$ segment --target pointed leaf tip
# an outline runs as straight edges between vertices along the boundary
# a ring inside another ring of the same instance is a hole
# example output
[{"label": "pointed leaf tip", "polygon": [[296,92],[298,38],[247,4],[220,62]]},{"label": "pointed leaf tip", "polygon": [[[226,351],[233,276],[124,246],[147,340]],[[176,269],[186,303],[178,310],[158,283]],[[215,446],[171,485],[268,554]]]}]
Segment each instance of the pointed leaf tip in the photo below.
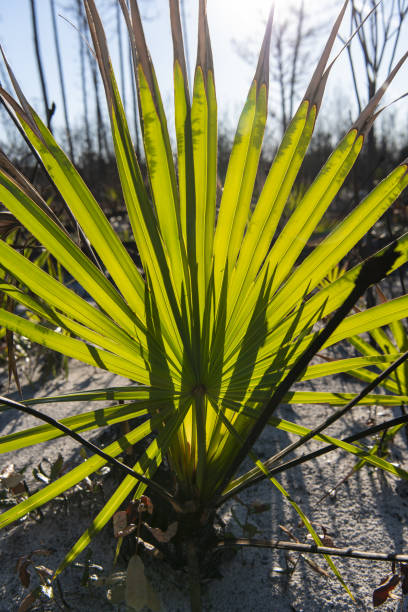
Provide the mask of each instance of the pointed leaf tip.
[{"label": "pointed leaf tip", "polygon": [[399,71],[408,58],[408,50],[400,59],[389,74],[382,85],[381,85],[363,110],[351,129],[356,129],[359,133],[366,134],[371,128],[374,122],[383,109],[381,109],[377,112],[375,112],[380,102],[388,88]]},{"label": "pointed leaf tip", "polygon": [[141,65],[145,77],[151,92],[155,90],[153,71],[151,61],[150,54],[147,46],[142,22],[137,2],[136,0],[130,0],[130,21],[129,18],[129,14],[125,0],[119,0],[129,32],[130,38],[132,42],[134,56],[136,57],[136,62]]},{"label": "pointed leaf tip", "polygon": [[181,69],[184,81],[186,93],[186,98],[189,99],[188,77],[187,72],[186,63],[183,40],[183,35],[180,15],[179,0],[169,0],[170,12],[171,27],[174,58],[174,64],[178,63]]},{"label": "pointed leaf tip", "polygon": [[329,68],[326,72],[326,66],[332,50],[335,41],[347,7],[349,0],[345,0],[341,10],[334,24],[324,49],[305,94],[304,99],[310,102],[310,106],[316,105],[317,109],[319,109],[327,80]]},{"label": "pointed leaf tip", "polygon": [[[39,131],[32,118],[30,106],[22,91],[16,78],[8,62],[2,46],[0,44],[0,51],[9,76],[11,82],[14,89],[16,93],[21,106],[25,114],[24,118],[27,122],[31,129],[39,136]],[[2,98],[8,102],[15,112],[16,110],[16,104],[9,93],[0,86],[0,94]]]},{"label": "pointed leaf tip", "polygon": [[111,66],[107,42],[101,19],[94,0],[84,0],[84,4],[89,28],[94,48],[95,55],[101,75],[109,105],[111,105],[113,97],[111,82],[109,77]]},{"label": "pointed leaf tip", "polygon": [[272,29],[273,20],[274,14],[274,7],[273,4],[269,14],[264,37],[261,48],[256,71],[255,73],[254,80],[256,81],[258,90],[264,83],[268,88],[269,80],[269,64],[270,48]]},{"label": "pointed leaf tip", "polygon": [[404,175],[405,177],[408,173],[408,157],[407,157],[400,163],[400,167],[405,167],[405,171]]},{"label": "pointed leaf tip", "polygon": [[201,67],[205,80],[207,74],[214,71],[211,45],[208,25],[207,16],[207,4],[206,0],[200,0],[199,7],[198,32],[198,40],[197,61],[196,68]]}]

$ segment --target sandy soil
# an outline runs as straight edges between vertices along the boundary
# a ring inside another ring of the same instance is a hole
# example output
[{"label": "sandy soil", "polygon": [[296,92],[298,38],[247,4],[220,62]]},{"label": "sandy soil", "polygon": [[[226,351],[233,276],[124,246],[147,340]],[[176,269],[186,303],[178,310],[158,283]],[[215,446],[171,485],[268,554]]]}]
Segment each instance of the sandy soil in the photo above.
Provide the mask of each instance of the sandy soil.
[{"label": "sandy soil", "polygon": [[[316,612],[372,609],[372,591],[391,570],[389,563],[337,559],[336,563],[356,599],[354,604],[335,578],[325,576],[296,553],[288,554],[274,550],[246,549],[223,560],[219,568],[220,578],[203,583],[203,611],[236,612],[243,610],[251,612]],[[349,473],[355,463],[352,457],[337,451],[286,473],[279,479],[317,527],[323,525],[338,547],[351,546],[356,549],[408,553],[408,484],[367,466],[345,481],[333,495],[319,501],[322,495]],[[56,500],[43,507],[43,517],[23,520],[0,531],[0,612],[16,611],[27,593],[39,583],[34,576],[29,589],[22,587],[16,572],[16,560],[36,549],[53,549],[52,555],[35,557],[36,563],[54,569],[102,506],[103,494],[75,490],[64,500]],[[255,537],[288,539],[278,525],[283,525],[304,542],[306,535],[291,507],[268,481],[243,493],[239,499],[248,505],[257,499],[269,505],[266,511],[248,516]],[[127,610],[124,603],[112,604],[107,598],[107,582],[100,578],[97,585],[80,586],[84,568],[71,566],[61,577],[62,592],[69,609],[84,612],[98,610]],[[72,361],[69,367],[69,379],[59,376],[44,385],[25,385],[24,398],[122,384],[123,379]],[[170,612],[189,611],[186,574],[173,571],[164,562],[146,561],[146,572],[161,602],[161,610]],[[13,463],[17,469],[27,468],[25,474],[30,489],[39,486],[30,474],[43,456],[53,462],[60,452],[66,462],[76,463],[81,459],[75,441],[64,439],[4,455],[0,464]],[[345,423],[336,423],[329,432],[335,435],[345,436],[364,427],[369,417],[374,417],[380,422],[398,414],[398,410],[386,408],[356,407]],[[115,545],[110,522],[92,545],[92,562],[98,566],[90,572],[104,578],[111,574]],[[332,407],[282,407],[281,415],[290,420],[300,421],[307,426],[315,426],[331,413]],[[238,536],[248,536],[240,527],[246,520],[246,507],[234,499],[224,507],[222,513],[228,532]],[[265,459],[292,438],[270,428],[258,443],[257,452]],[[11,410],[0,414],[0,431],[5,434],[36,424],[35,420]],[[389,459],[408,469],[406,437],[400,435],[393,445]],[[323,379],[313,388],[322,390],[355,391],[359,385],[338,378],[334,383]],[[56,418],[82,411],[86,405],[62,404],[46,408]],[[38,610],[62,610],[61,598],[57,595],[57,602],[39,603]],[[401,601],[391,600],[378,609],[386,611],[401,610]],[[97,437],[98,443],[109,443],[115,433],[107,431],[105,440],[97,433],[88,433],[91,439]],[[103,479],[104,497],[112,488],[114,479],[112,473]],[[329,571],[325,561],[313,557],[320,570]],[[276,570],[285,570],[288,564],[294,569],[290,573]],[[84,552],[78,561],[83,563],[88,553]],[[114,571],[126,570],[120,564]]]}]

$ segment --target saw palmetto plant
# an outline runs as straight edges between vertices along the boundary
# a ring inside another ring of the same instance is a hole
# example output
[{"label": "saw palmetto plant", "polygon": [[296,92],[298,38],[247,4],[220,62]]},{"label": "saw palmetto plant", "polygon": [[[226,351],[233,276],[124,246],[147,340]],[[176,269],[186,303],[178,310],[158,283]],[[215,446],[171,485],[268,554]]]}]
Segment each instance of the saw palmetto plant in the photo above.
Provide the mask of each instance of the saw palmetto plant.
[{"label": "saw palmetto plant", "polygon": [[[0,309],[0,324],[58,352],[125,377],[123,386],[30,401],[13,405],[45,419],[32,405],[38,403],[83,400],[115,404],[0,438],[0,452],[7,452],[65,435],[77,436],[82,431],[144,416],[143,421],[121,438],[56,480],[1,515],[0,526],[5,526],[52,499],[121,454],[125,447],[149,437],[148,448],[132,468],[118,464],[127,474],[86,531],[64,558],[56,574],[77,557],[131,495],[138,500],[146,489],[169,507],[180,527],[176,536],[184,540],[186,557],[193,565],[199,531],[212,522],[216,508],[239,490],[266,477],[285,497],[290,497],[274,475],[291,446],[262,464],[251,449],[265,427],[278,427],[299,436],[299,445],[314,436],[323,448],[339,448],[405,479],[408,473],[351,442],[328,437],[302,423],[293,423],[273,414],[282,403],[344,405],[332,418],[343,416],[353,403],[353,395],[292,390],[294,383],[375,365],[393,368],[406,357],[397,346],[392,352],[311,365],[310,360],[320,349],[402,318],[408,313],[408,295],[351,315],[352,308],[367,287],[408,261],[408,234],[321,289],[319,284],[399,196],[408,183],[407,162],[402,162],[304,258],[301,251],[343,184],[361,150],[366,135],[375,118],[382,95],[404,61],[403,57],[328,159],[277,236],[276,230],[310,142],[330,69],[329,57],[348,2],[344,3],[304,97],[283,138],[256,204],[252,197],[267,116],[269,53],[273,17],[268,22],[256,70],[238,125],[220,201],[217,197],[217,103],[205,0],[199,2],[198,52],[192,96],[189,90],[177,0],[169,0],[174,53],[174,90],[177,157],[174,161],[161,95],[146,43],[136,0],[119,0],[128,30],[134,57],[147,177],[142,176],[113,72],[104,31],[94,0],[84,0],[94,51],[104,85],[123,196],[143,269],[137,268],[77,171],[26,99],[6,61],[17,99],[1,88],[0,95],[20,125],[63,200],[80,226],[84,242],[79,244],[21,174],[3,168],[0,173],[0,198],[7,209],[85,290],[83,298],[4,242],[0,242],[0,264],[19,284],[1,283],[1,291],[40,319],[36,323],[19,310]],[[168,489],[155,482],[155,472],[165,458],[174,476]],[[392,405],[408,401],[408,397],[395,387],[380,401]],[[369,405],[379,401],[374,382],[358,400]],[[314,538],[321,541],[299,506],[289,498]],[[255,463],[252,471],[239,474],[240,465],[248,455]],[[3,410],[13,404],[3,398]],[[326,559],[339,577],[330,556]],[[197,608],[197,588],[192,593]]]}]

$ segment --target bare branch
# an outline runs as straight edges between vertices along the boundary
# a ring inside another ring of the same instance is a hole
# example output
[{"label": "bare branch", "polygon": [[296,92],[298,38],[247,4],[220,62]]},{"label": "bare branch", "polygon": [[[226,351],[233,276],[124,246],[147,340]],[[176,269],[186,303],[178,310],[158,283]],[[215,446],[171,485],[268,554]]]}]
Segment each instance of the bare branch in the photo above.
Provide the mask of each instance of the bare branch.
[{"label": "bare branch", "polygon": [[114,465],[122,471],[136,479],[137,481],[142,482],[147,485],[161,497],[165,499],[178,511],[182,511],[181,507],[165,489],[153,481],[138,473],[128,466],[115,458],[107,454],[94,444],[76,432],[54,419],[48,415],[44,414],[29,406],[2,396],[0,396],[0,407],[2,403],[10,408],[14,408],[20,411],[33,416],[49,424],[75,440],[93,452],[101,457],[106,461]]},{"label": "bare branch", "polygon": [[291,551],[296,551],[306,553],[344,557],[377,561],[396,562],[408,562],[408,554],[380,553],[373,551],[363,551],[352,549],[351,547],[343,548],[339,548],[319,546],[315,544],[308,544],[272,539],[268,540],[251,538],[250,539],[240,538],[229,538],[220,542],[216,545],[216,549],[235,547],[246,547],[269,548],[281,549]]}]

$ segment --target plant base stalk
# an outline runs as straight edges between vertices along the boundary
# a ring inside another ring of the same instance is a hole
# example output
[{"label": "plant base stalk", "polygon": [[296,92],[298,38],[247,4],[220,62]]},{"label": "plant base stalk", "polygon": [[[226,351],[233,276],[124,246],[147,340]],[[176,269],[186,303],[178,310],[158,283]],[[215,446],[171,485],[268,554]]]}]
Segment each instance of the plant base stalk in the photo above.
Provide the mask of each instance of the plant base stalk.
[{"label": "plant base stalk", "polygon": [[190,593],[191,612],[201,612],[201,597],[200,574],[196,543],[192,540],[187,541],[187,558]]}]

